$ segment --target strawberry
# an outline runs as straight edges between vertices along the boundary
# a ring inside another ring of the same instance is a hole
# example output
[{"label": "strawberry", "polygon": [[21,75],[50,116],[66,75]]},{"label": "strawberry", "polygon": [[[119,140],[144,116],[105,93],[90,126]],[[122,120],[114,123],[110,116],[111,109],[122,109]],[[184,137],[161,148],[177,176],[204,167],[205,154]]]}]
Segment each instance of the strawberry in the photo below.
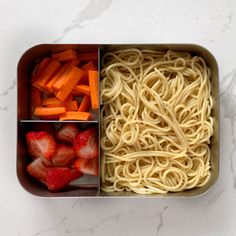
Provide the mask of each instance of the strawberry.
[{"label": "strawberry", "polygon": [[62,144],[57,144],[57,148],[55,156],[51,160],[54,166],[61,167],[67,166],[71,163],[75,156],[74,148],[68,145]]},{"label": "strawberry", "polygon": [[73,143],[73,141],[75,137],[78,133],[79,131],[76,125],[72,124],[66,124],[62,126],[60,130],[56,133],[56,136],[57,140],[68,143]]},{"label": "strawberry", "polygon": [[53,135],[51,135],[44,131],[39,131],[41,132],[30,132],[26,134],[26,139],[28,146],[28,151],[31,157],[36,158],[42,157],[48,160],[53,159],[51,158],[55,155],[56,149],[56,144],[52,136]]},{"label": "strawberry", "polygon": [[51,166],[51,162],[43,158],[37,158],[27,166],[27,170],[30,175],[38,179],[39,180],[45,181],[47,176],[47,167],[50,166]]},{"label": "strawberry", "polygon": [[82,176],[82,173],[78,171],[69,169],[70,168],[64,167],[50,167],[52,168],[47,168],[47,172],[46,183],[48,187],[49,190],[55,191],[59,190],[63,188],[67,185],[72,181]]},{"label": "strawberry", "polygon": [[83,174],[87,174],[91,175],[98,176],[98,159],[96,158],[88,159],[80,158],[76,160],[73,165],[75,169],[83,173]]},{"label": "strawberry", "polygon": [[76,155],[81,158],[97,158],[98,156],[98,145],[96,135],[96,129],[93,127],[77,134],[74,140],[73,144]]}]

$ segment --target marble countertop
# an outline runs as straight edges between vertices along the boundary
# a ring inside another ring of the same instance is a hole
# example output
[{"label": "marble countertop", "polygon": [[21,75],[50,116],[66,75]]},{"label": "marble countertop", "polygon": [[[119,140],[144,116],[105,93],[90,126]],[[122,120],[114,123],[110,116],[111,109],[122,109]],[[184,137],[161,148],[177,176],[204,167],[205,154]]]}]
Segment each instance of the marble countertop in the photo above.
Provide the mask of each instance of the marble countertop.
[{"label": "marble countertop", "polygon": [[[0,180],[1,184],[0,193],[0,220],[1,235],[10,236],[53,236],[66,235],[70,236],[85,235],[136,235],[199,235],[203,236],[216,235],[236,235],[236,122],[236,1],[215,0],[208,0],[190,1],[186,0],[172,1],[149,0],[145,1],[129,0],[79,0],[62,1],[30,0],[13,1],[1,0],[0,5],[0,101]],[[42,43],[56,43],[196,43],[208,48],[215,56],[218,62],[220,71],[221,139],[220,175],[216,186],[206,194],[196,198],[154,199],[69,199],[48,200],[33,197],[24,191],[17,182],[15,170],[16,158],[16,71],[17,63],[22,53],[31,46]]]}]

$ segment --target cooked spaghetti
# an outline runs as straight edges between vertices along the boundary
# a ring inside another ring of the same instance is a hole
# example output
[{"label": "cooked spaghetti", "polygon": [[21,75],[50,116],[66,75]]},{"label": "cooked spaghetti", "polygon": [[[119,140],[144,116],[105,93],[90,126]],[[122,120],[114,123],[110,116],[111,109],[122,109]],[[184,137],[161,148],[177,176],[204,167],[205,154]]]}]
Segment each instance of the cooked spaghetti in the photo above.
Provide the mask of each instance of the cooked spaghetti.
[{"label": "cooked spaghetti", "polygon": [[192,55],[184,52],[145,50],[132,48],[108,52],[103,56],[102,65],[101,96],[103,106],[101,112],[101,146],[102,150],[101,165],[101,187],[104,192],[132,191],[141,194],[147,194],[175,192],[202,186],[206,184],[210,177],[210,138],[213,134],[213,120],[211,113],[213,106],[213,102],[211,94],[210,71],[202,57]]}]

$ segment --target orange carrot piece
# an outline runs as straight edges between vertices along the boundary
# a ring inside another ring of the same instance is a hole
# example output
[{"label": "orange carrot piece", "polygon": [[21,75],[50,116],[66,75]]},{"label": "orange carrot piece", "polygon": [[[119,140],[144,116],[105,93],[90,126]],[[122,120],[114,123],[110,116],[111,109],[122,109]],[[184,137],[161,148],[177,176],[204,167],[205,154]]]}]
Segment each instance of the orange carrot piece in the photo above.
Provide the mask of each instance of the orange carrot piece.
[{"label": "orange carrot piece", "polygon": [[73,89],[82,77],[84,73],[82,70],[74,66],[73,66],[71,70],[66,77],[66,79],[63,85],[56,95],[56,97],[60,99],[61,101],[65,101],[72,91]]},{"label": "orange carrot piece", "polygon": [[86,61],[97,60],[98,58],[98,52],[91,52],[89,53],[78,53],[78,54],[77,58],[81,61]]},{"label": "orange carrot piece", "polygon": [[78,112],[86,112],[90,110],[91,104],[90,96],[85,95],[83,98],[78,110]]},{"label": "orange carrot piece", "polygon": [[72,49],[67,49],[69,50],[65,50],[57,53],[53,53],[52,56],[53,59],[64,62],[64,61],[73,60],[77,59],[77,55],[76,51]]},{"label": "orange carrot piece", "polygon": [[66,104],[65,105],[66,111],[78,111],[78,105],[77,101],[69,101],[64,103]]},{"label": "orange carrot piece", "polygon": [[52,60],[48,65],[42,72],[35,82],[33,83],[33,87],[34,86],[43,91],[45,90],[45,86],[48,81],[57,73],[60,68],[60,63],[58,61],[54,60]]},{"label": "orange carrot piece", "polygon": [[52,104],[49,104],[44,107],[50,108],[61,107],[65,107],[65,104],[63,103],[56,103]]},{"label": "orange carrot piece", "polygon": [[90,119],[90,115],[92,115],[88,112],[80,112],[71,111],[67,112],[61,115],[60,116],[59,120],[61,121],[68,120],[85,120],[85,121]]},{"label": "orange carrot piece", "polygon": [[30,96],[31,96],[30,103],[30,114],[31,118],[33,118],[34,112],[35,107],[37,106],[41,106],[42,102],[42,96],[41,91],[34,87],[31,87]]},{"label": "orange carrot piece", "polygon": [[66,112],[65,107],[56,107],[52,108],[40,107],[36,107],[34,113],[34,115],[39,116],[47,116],[56,115],[60,115]]},{"label": "orange carrot piece", "polygon": [[75,92],[84,94],[89,96],[90,94],[90,90],[89,86],[81,84],[76,86],[75,86],[72,92]]},{"label": "orange carrot piece", "polygon": [[55,97],[52,97],[48,98],[44,98],[42,102],[43,107],[44,106],[51,105],[59,104],[63,106],[64,106],[64,103],[62,101]]},{"label": "orange carrot piece", "polygon": [[82,66],[81,68],[84,72],[85,73],[83,77],[80,82],[82,84],[88,84],[88,71],[91,70],[96,71],[97,69],[94,65],[93,61],[89,61],[89,62]]},{"label": "orange carrot piece", "polygon": [[46,57],[47,58],[43,58],[40,63],[37,64],[32,75],[31,79],[31,83],[34,83],[37,79],[38,77],[46,67],[47,67],[51,60],[50,58]]},{"label": "orange carrot piece", "polygon": [[53,89],[56,93],[60,90],[64,83],[68,74],[71,70],[74,65],[73,66],[73,62],[71,63],[69,63],[65,64],[65,69],[64,71],[56,81],[53,85],[52,87]]},{"label": "orange carrot piece", "polygon": [[99,97],[98,92],[99,94],[98,81],[98,71],[90,71],[88,72],[89,78],[89,84],[91,100],[92,109],[99,109]]}]

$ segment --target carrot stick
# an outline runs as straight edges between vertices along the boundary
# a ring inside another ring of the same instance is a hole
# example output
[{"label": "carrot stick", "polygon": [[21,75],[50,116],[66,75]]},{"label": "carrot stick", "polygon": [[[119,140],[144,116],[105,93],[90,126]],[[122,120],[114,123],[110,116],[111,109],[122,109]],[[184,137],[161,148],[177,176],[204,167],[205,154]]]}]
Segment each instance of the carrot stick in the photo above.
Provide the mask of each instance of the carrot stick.
[{"label": "carrot stick", "polygon": [[46,67],[47,67],[51,60],[50,58],[46,57],[47,58],[43,58],[40,63],[37,64],[32,75],[31,82],[32,83],[34,83],[37,79],[38,77]]},{"label": "carrot stick", "polygon": [[65,105],[66,111],[77,111],[78,109],[78,105],[77,101],[67,101],[69,102],[65,102]]},{"label": "carrot stick", "polygon": [[89,111],[90,107],[91,107],[91,103],[90,96],[85,95],[83,98],[78,110],[78,112],[85,112]]},{"label": "carrot stick", "polygon": [[71,111],[67,112],[61,115],[60,116],[59,120],[61,121],[68,120],[89,120],[90,116],[90,113],[88,112],[80,112]]},{"label": "carrot stick", "polygon": [[59,61],[63,61],[61,62],[65,61],[77,59],[77,55],[76,51],[72,49],[69,49],[61,52],[55,53],[52,54],[52,58]]},{"label": "carrot stick", "polygon": [[44,106],[51,105],[59,104],[63,106],[64,106],[64,103],[62,101],[55,97],[52,97],[48,98],[44,98],[42,102],[43,107]]},{"label": "carrot stick", "polygon": [[91,52],[89,53],[78,53],[78,54],[77,58],[81,61],[85,61],[96,60],[98,59],[98,52]]},{"label": "carrot stick", "polygon": [[48,65],[42,72],[35,82],[33,83],[33,87],[34,86],[43,91],[45,90],[45,86],[48,81],[51,78],[56,74],[60,67],[60,63],[58,61],[54,60],[52,60]]},{"label": "carrot stick", "polygon": [[99,109],[99,98],[98,94],[99,90],[98,85],[98,72],[96,71],[90,71],[88,72],[89,78],[89,84],[91,100],[92,109]]},{"label": "carrot stick", "polygon": [[58,103],[50,104],[46,105],[47,108],[51,108],[60,107],[65,107],[65,104],[61,102],[62,103]]},{"label": "carrot stick", "polygon": [[97,69],[94,65],[93,61],[89,61],[89,62],[82,66],[81,68],[84,72],[85,73],[83,77],[80,82],[82,84],[88,84],[88,72],[89,70],[93,70],[96,71]]},{"label": "carrot stick", "polygon": [[79,81],[82,77],[84,73],[82,70],[74,66],[73,66],[70,72],[69,72],[63,85],[56,95],[56,97],[60,99],[61,101],[65,101],[66,99],[70,94],[75,86]]},{"label": "carrot stick", "polygon": [[36,106],[41,106],[42,102],[42,96],[41,91],[34,87],[32,87],[30,93],[31,91],[30,108],[30,112],[31,118],[32,118],[34,114],[34,110]]},{"label": "carrot stick", "polygon": [[71,70],[73,66],[73,62],[71,65],[71,63],[67,63],[66,65],[65,63],[65,69],[64,71],[56,81],[53,85],[52,87],[55,91],[56,93],[60,90],[64,83],[66,79],[66,77]]},{"label": "carrot stick", "polygon": [[90,90],[89,86],[81,84],[76,86],[75,86],[72,92],[75,92],[84,94],[89,96],[90,94]]},{"label": "carrot stick", "polygon": [[66,112],[65,107],[56,107],[52,108],[40,107],[36,107],[34,113],[34,115],[39,116],[47,116],[56,115],[60,115]]}]

